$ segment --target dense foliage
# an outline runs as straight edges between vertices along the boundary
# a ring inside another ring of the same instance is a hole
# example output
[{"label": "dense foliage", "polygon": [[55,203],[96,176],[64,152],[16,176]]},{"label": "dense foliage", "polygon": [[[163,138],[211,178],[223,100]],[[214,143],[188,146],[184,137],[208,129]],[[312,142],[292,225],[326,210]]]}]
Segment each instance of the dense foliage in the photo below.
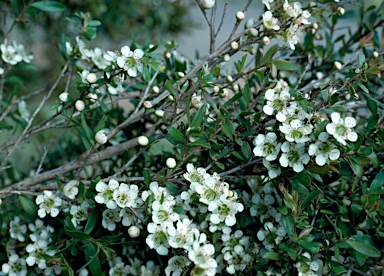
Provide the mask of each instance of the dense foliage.
[{"label": "dense foliage", "polygon": [[[114,49],[90,46],[103,22],[87,12],[79,12],[76,2],[35,1],[25,2],[13,0],[3,7],[4,17],[2,32],[0,75],[0,219],[0,261],[3,275],[213,275],[218,274],[261,275],[379,275],[383,270],[384,211],[382,200],[384,181],[383,58],[383,22],[384,4],[367,6],[364,1],[334,1],[300,2],[277,0],[262,0],[263,9],[259,15],[246,12],[255,0],[244,1],[244,9],[233,15],[216,7],[225,4],[211,0],[196,1],[210,30],[208,55],[198,60],[185,57],[174,41],[164,41],[158,45],[151,44],[150,38]],[[53,68],[61,67],[56,76],[34,91],[34,54],[10,35],[18,24],[31,24],[40,17],[72,11],[69,30],[64,30],[58,47],[62,59],[51,63]],[[146,17],[133,30],[142,32],[154,24],[161,29],[160,11],[153,10],[153,22]],[[185,7],[163,1],[160,8],[185,11]],[[233,30],[221,29],[223,20],[234,20]],[[124,8],[106,16],[124,18]],[[216,46],[219,31],[227,37],[223,44]],[[340,21],[348,18],[354,24],[340,27]],[[105,26],[116,30],[109,20]]]}]

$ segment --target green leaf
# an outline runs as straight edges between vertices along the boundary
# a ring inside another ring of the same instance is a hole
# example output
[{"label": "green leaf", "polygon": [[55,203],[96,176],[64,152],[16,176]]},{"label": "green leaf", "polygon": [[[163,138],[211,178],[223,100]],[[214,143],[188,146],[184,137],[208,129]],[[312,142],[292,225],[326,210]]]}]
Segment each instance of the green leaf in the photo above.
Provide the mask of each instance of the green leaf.
[{"label": "green leaf", "polygon": [[284,258],[283,256],[276,252],[268,252],[263,255],[263,259],[277,260],[283,260]]},{"label": "green leaf", "polygon": [[84,231],[86,234],[90,234],[92,232],[96,225],[99,217],[100,216],[100,212],[99,209],[95,208],[91,213],[86,224]]},{"label": "green leaf", "polygon": [[201,106],[193,118],[191,122],[191,128],[200,126],[202,124],[206,109],[206,104],[202,105],[204,106]]},{"label": "green leaf", "polygon": [[341,265],[335,262],[331,261],[330,264],[332,270],[335,276],[343,274],[347,272],[347,270]]},{"label": "green leaf", "polygon": [[381,256],[379,251],[374,247],[365,243],[349,239],[345,241],[347,243],[355,250],[367,256],[371,257],[376,258]]},{"label": "green leaf", "polygon": [[143,77],[144,81],[148,83],[150,81],[151,77],[149,70],[147,66],[143,66]]},{"label": "green leaf", "polygon": [[103,112],[107,112],[109,110],[108,107],[104,102],[100,101],[99,102],[100,106]]},{"label": "green leaf", "polygon": [[300,182],[301,183],[306,187],[307,187],[311,184],[311,180],[312,180],[310,176],[306,173],[304,171],[300,172],[297,176],[297,177]]},{"label": "green leaf", "polygon": [[252,158],[252,152],[251,148],[248,143],[249,142],[244,141],[242,147],[241,145],[241,150],[245,158],[249,159],[248,160]]},{"label": "green leaf", "polygon": [[247,56],[247,54],[246,54],[242,57],[241,61],[239,61],[237,65],[238,72],[240,75],[244,67]]},{"label": "green leaf", "polygon": [[178,142],[182,144],[185,144],[186,141],[184,136],[177,128],[170,126],[167,130],[169,134],[170,134],[172,138],[176,140]]},{"label": "green leaf", "polygon": [[96,34],[96,30],[92,27],[88,27],[90,28],[86,28],[83,34],[84,36],[84,38],[88,39],[86,40],[91,40],[95,38],[96,38],[97,32]]},{"label": "green leaf", "polygon": [[169,80],[168,79],[165,83],[165,87],[171,94],[175,96],[176,95],[176,91],[174,87],[173,86],[172,82]]},{"label": "green leaf", "polygon": [[96,131],[97,132],[101,130],[103,129],[101,128],[103,128],[105,124],[106,118],[105,113],[102,118],[100,120],[97,126]]},{"label": "green leaf", "polygon": [[65,230],[66,234],[79,240],[88,241],[91,237],[90,238],[89,234],[76,230]]},{"label": "green leaf", "polygon": [[165,184],[169,191],[173,194],[178,195],[179,193],[178,189],[176,185],[170,182],[165,182]]},{"label": "green leaf", "polygon": [[268,63],[273,57],[279,49],[279,46],[277,45],[273,45],[273,46],[269,48],[265,55],[261,58],[260,64],[259,66],[261,67]]},{"label": "green leaf", "polygon": [[190,146],[201,146],[206,148],[211,149],[211,146],[208,142],[207,144],[207,139],[205,138],[201,138],[199,139],[194,141],[188,144]]},{"label": "green leaf", "polygon": [[369,91],[367,87],[360,82],[356,82],[356,83],[364,92],[369,93]]},{"label": "green leaf", "polygon": [[252,98],[252,92],[250,88],[249,87],[249,83],[248,83],[244,86],[243,90],[242,95],[243,93],[244,100],[246,101],[247,105],[249,105]]},{"label": "green leaf", "polygon": [[310,253],[313,254],[314,254],[318,253],[322,244],[319,242],[309,242],[303,239],[298,241],[298,244]]},{"label": "green leaf", "polygon": [[369,133],[376,127],[379,120],[379,114],[373,114],[369,119],[366,129],[366,133]]},{"label": "green leaf", "polygon": [[367,106],[369,110],[370,110],[372,114],[377,114],[378,108],[377,104],[375,100],[369,99],[367,102]]},{"label": "green leaf", "polygon": [[239,92],[236,94],[226,102],[224,103],[223,107],[225,107],[233,103],[243,96],[243,93]]},{"label": "green leaf", "polygon": [[365,262],[367,258],[367,255],[365,255],[357,251],[356,250],[355,254],[358,265],[360,266],[364,265]]},{"label": "green leaf", "polygon": [[149,185],[151,181],[150,170],[148,168],[144,168],[143,175],[144,179],[144,183],[149,186]]},{"label": "green leaf", "polygon": [[312,190],[308,195],[307,195],[302,204],[302,208],[304,209],[307,205],[309,203],[313,201],[320,195],[320,191],[317,189]]},{"label": "green leaf", "polygon": [[89,141],[92,141],[94,137],[94,136],[91,129],[90,128],[87,124],[85,118],[84,113],[81,113],[81,118],[82,126],[87,137]]},{"label": "green leaf", "polygon": [[99,258],[98,256],[99,254],[99,250],[96,251],[94,247],[96,246],[91,243],[87,243],[85,247],[85,251],[84,252],[85,254],[86,266],[87,264],[93,276],[94,275],[100,275],[101,270],[102,271]]},{"label": "green leaf", "polygon": [[64,4],[58,2],[52,1],[37,1],[39,2],[34,2],[31,6],[43,11],[53,13],[65,11],[66,7]]},{"label": "green leaf", "polygon": [[37,212],[38,208],[35,203],[34,201],[27,197],[23,195],[19,195],[19,199],[21,206],[23,209],[29,216],[34,217],[35,217]]},{"label": "green leaf", "polygon": [[293,71],[297,71],[299,69],[298,66],[288,61],[284,60],[273,60],[272,62],[276,67],[276,68],[280,70]]},{"label": "green leaf", "polygon": [[294,232],[294,222],[291,216],[284,216],[282,221],[283,223],[283,225],[286,231],[289,236],[292,236]]},{"label": "green leaf", "polygon": [[384,184],[384,172],[382,171],[383,172],[379,172],[375,177],[370,186],[369,194],[374,194],[379,191]]},{"label": "green leaf", "polygon": [[372,74],[377,75],[375,74],[380,74],[381,71],[380,70],[377,66],[371,66],[364,72],[367,74]]},{"label": "green leaf", "polygon": [[232,141],[233,141],[233,135],[232,130],[228,123],[228,121],[227,121],[221,125],[221,128],[224,134]]}]

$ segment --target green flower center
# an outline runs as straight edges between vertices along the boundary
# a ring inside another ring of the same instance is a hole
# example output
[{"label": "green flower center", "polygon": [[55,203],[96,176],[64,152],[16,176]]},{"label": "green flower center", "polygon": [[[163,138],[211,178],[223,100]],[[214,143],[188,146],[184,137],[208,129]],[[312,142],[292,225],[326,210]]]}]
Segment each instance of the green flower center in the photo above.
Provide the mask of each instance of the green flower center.
[{"label": "green flower center", "polygon": [[291,163],[297,163],[300,159],[300,154],[295,150],[290,150],[290,152],[289,150],[287,154],[288,158],[288,161]]}]

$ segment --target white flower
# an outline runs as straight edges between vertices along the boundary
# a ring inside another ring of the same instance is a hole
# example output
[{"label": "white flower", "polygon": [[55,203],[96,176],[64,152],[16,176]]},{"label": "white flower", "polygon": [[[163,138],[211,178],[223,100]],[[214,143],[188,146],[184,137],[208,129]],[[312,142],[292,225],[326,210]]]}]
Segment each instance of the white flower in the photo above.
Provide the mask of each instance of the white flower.
[{"label": "white flower", "polygon": [[79,191],[77,185],[78,185],[78,181],[74,180],[72,180],[66,184],[63,188],[63,192],[65,196],[71,199],[75,199],[75,198]]},{"label": "white flower", "polygon": [[127,207],[131,207],[135,208],[137,206],[136,199],[138,195],[138,186],[136,185],[128,185],[124,183],[121,183],[118,189],[114,190],[113,194],[113,198],[116,202],[119,207],[123,208]]},{"label": "white flower", "polygon": [[322,166],[326,163],[329,163],[329,160],[336,160],[340,157],[340,153],[339,149],[337,149],[336,145],[328,141],[329,135],[329,134],[325,132],[321,132],[319,136],[317,141],[309,146],[308,153],[311,156],[316,156],[315,160],[317,165]]},{"label": "white flower", "polygon": [[5,63],[10,63],[8,64],[14,65],[22,61],[23,59],[23,57],[16,51],[15,47],[11,46],[12,45],[1,44],[0,47],[0,49],[2,53],[2,58]]},{"label": "white flower", "polygon": [[192,106],[198,109],[199,108],[203,105],[202,99],[200,98],[203,98],[199,95],[196,95],[196,93],[194,93],[191,98],[191,102]]},{"label": "white flower", "polygon": [[187,169],[187,173],[184,173],[183,176],[186,180],[192,183],[193,182],[199,182],[203,181],[203,180],[207,174],[204,168],[198,168],[196,169],[193,164],[189,163],[186,167]]},{"label": "white flower", "polygon": [[27,274],[27,269],[26,262],[24,258],[20,258],[17,254],[13,254],[9,256],[9,258],[8,263],[4,263],[2,266],[2,272],[6,274],[6,275],[21,276],[26,276]]},{"label": "white flower", "polygon": [[291,144],[287,141],[282,144],[281,149],[283,153],[280,158],[279,161],[282,167],[292,167],[295,172],[300,172],[304,170],[304,165],[306,165],[309,161],[309,156],[305,151],[305,144],[303,143],[295,144]]},{"label": "white flower", "polygon": [[256,147],[252,150],[256,156],[264,157],[266,160],[271,161],[277,159],[278,154],[280,150],[281,144],[282,143],[278,143],[277,137],[276,134],[271,132],[272,133],[267,133],[266,135],[262,134],[260,134],[256,136],[253,142]]},{"label": "white flower", "polygon": [[99,192],[95,197],[95,201],[100,204],[106,204],[107,208],[111,209],[115,209],[117,207],[117,203],[114,201],[113,196],[115,190],[119,188],[119,184],[115,179],[114,181],[113,179],[109,181],[108,185],[105,183],[101,181],[97,183],[95,188],[97,192]]},{"label": "white flower", "polygon": [[299,42],[304,30],[303,28],[296,24],[291,24],[285,34],[285,38],[290,48],[293,50],[295,49],[295,45]]},{"label": "white flower", "polygon": [[121,221],[121,217],[119,215],[119,208],[114,208],[116,209],[107,209],[103,211],[102,216],[102,226],[110,231],[114,231],[116,229],[116,225],[115,222],[119,222]]},{"label": "white flower", "polygon": [[46,264],[45,256],[43,255],[49,255],[53,257],[56,252],[53,250],[49,250],[47,241],[43,240],[38,240],[38,241],[32,244],[28,244],[26,248],[26,250],[29,254],[29,255],[26,260],[26,263],[30,266],[37,264],[40,269],[44,269],[47,267]]},{"label": "white flower", "polygon": [[276,119],[281,122],[284,122],[286,119],[286,115],[282,113],[286,109],[287,104],[290,100],[291,96],[290,96],[288,87],[281,89],[281,86],[277,85],[274,89],[268,89],[265,94],[265,99],[267,100],[266,105],[263,106],[263,109],[264,113],[270,116],[274,114],[275,112],[276,116]]},{"label": "white flower", "polygon": [[352,117],[346,117],[345,119],[341,119],[339,113],[335,112],[334,111],[331,115],[331,117],[332,123],[327,124],[326,129],[327,132],[331,135],[339,142],[344,145],[346,145],[346,140],[353,142],[357,141],[358,137],[356,133],[353,129],[356,125],[356,120]]},{"label": "white flower", "polygon": [[127,264],[126,266],[124,262],[119,262],[112,267],[111,267],[109,271],[109,275],[113,276],[124,275],[129,275],[129,267]]},{"label": "white flower", "polygon": [[182,275],[182,274],[185,270],[191,263],[186,257],[177,255],[172,257],[168,260],[168,264],[166,268],[165,267],[165,272],[166,276],[177,276]]},{"label": "white flower", "polygon": [[106,135],[104,130],[102,130],[98,131],[95,135],[95,139],[97,143],[101,145],[106,143],[108,139],[107,135]]},{"label": "white flower", "polygon": [[105,53],[104,50],[101,49],[97,47],[92,51],[91,52],[91,59],[94,64],[100,69],[103,70],[107,67],[111,65],[111,61],[105,59],[104,57]]},{"label": "white flower", "polygon": [[267,8],[269,11],[271,9],[270,4],[271,3],[275,2],[273,1],[275,0],[262,0],[262,2]]},{"label": "white flower", "polygon": [[263,22],[266,29],[271,29],[276,30],[276,31],[280,29],[279,23],[277,18],[273,17],[272,12],[268,11],[266,11],[263,15]]},{"label": "white flower", "polygon": [[188,256],[191,261],[195,263],[198,267],[205,269],[216,269],[217,265],[217,262],[212,257],[212,256],[215,252],[215,247],[211,244],[201,244],[197,241],[195,241],[193,245],[193,249],[188,252]]},{"label": "white flower", "polygon": [[25,224],[21,224],[20,222],[20,218],[17,216],[15,216],[13,221],[10,222],[10,230],[9,228],[11,238],[16,239],[21,242],[24,242],[25,240],[25,235],[27,231],[27,227]]},{"label": "white flower", "polygon": [[147,225],[147,229],[150,234],[147,236],[146,241],[147,245],[152,249],[155,249],[158,254],[161,255],[167,255],[169,246],[168,241],[168,236],[165,230],[159,225],[155,223],[152,222]]},{"label": "white flower", "polygon": [[89,206],[88,202],[84,201],[80,206],[76,205],[72,205],[70,211],[71,216],[72,214],[72,218],[71,220],[75,227],[82,221],[86,220],[88,217],[88,210]]},{"label": "white flower", "polygon": [[132,77],[136,77],[138,71],[141,72],[143,66],[141,62],[142,57],[143,59],[144,53],[141,49],[137,49],[133,51],[132,52],[128,46],[123,46],[121,49],[121,56],[117,57],[117,63],[119,67],[125,69],[123,70],[127,70],[128,75]]},{"label": "white flower", "polygon": [[52,217],[56,217],[59,213],[60,210],[56,207],[60,207],[62,204],[62,199],[54,195],[52,191],[49,191],[45,190],[43,195],[38,195],[35,201],[38,206],[39,204],[39,208],[38,213],[39,217],[44,218],[47,214],[51,214]]},{"label": "white flower", "polygon": [[281,174],[281,170],[279,166],[271,163],[265,159],[263,159],[263,163],[264,167],[266,167],[268,171],[268,175],[270,179],[274,179],[275,178]]},{"label": "white flower", "polygon": [[310,140],[311,139],[307,136],[312,133],[312,129],[309,125],[304,125],[303,121],[302,121],[298,119],[295,119],[289,122],[284,122],[283,124],[279,126],[279,130],[283,133],[285,134],[286,141],[300,143],[304,143]]}]

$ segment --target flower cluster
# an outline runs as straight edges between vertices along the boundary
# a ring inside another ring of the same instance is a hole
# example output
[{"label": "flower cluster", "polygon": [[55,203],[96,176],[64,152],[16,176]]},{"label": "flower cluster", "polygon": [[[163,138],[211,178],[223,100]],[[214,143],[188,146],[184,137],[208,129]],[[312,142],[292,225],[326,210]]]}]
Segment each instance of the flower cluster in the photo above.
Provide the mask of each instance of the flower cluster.
[{"label": "flower cluster", "polygon": [[[356,120],[352,117],[347,117],[343,120],[340,114],[336,112],[331,113],[331,122],[326,125],[326,131],[315,135],[315,131],[319,125],[327,119],[325,115],[323,116],[316,112],[309,113],[303,109],[302,105],[291,97],[289,91],[288,84],[281,80],[272,88],[268,89],[265,93],[265,97],[266,103],[263,108],[264,113],[269,116],[275,116],[276,120],[280,123],[278,129],[280,134],[272,132],[265,134],[259,134],[255,137],[254,142],[255,147],[253,151],[256,156],[263,157],[263,163],[269,172],[270,179],[277,177],[281,172],[279,166],[286,168],[290,167],[296,172],[302,172],[313,156],[314,161],[318,166],[322,166],[336,160],[340,157],[341,153],[340,149],[346,145],[346,139],[354,143],[357,139],[357,134],[353,129],[356,125]],[[332,136],[338,143],[333,142]],[[275,160],[279,160],[278,164]]]}]

